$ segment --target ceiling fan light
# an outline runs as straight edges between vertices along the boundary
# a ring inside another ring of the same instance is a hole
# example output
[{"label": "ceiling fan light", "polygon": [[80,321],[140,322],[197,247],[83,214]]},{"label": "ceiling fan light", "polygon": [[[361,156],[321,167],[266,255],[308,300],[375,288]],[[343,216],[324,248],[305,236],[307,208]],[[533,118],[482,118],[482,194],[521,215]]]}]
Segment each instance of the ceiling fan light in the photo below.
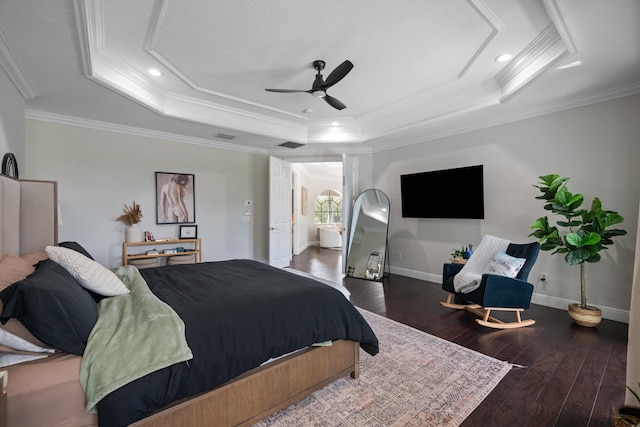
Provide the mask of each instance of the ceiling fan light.
[{"label": "ceiling fan light", "polygon": [[312,95],[316,97],[323,98],[325,97],[326,93],[324,90],[316,90],[312,92]]}]

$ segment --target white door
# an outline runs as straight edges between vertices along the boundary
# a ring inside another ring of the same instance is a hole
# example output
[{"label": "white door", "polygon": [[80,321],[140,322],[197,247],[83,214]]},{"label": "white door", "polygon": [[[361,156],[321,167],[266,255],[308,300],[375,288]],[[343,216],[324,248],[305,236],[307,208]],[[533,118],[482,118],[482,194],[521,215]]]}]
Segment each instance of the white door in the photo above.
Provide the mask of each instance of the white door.
[{"label": "white door", "polygon": [[343,201],[343,248],[342,253],[343,267],[342,272],[346,273],[346,265],[348,253],[348,246],[351,229],[351,220],[353,203],[357,195],[359,179],[358,178],[358,169],[359,161],[358,157],[345,154],[343,156]]},{"label": "white door", "polygon": [[269,205],[269,264],[280,268],[289,266],[291,255],[291,194],[290,171],[290,163],[274,157],[270,157],[270,182]]}]

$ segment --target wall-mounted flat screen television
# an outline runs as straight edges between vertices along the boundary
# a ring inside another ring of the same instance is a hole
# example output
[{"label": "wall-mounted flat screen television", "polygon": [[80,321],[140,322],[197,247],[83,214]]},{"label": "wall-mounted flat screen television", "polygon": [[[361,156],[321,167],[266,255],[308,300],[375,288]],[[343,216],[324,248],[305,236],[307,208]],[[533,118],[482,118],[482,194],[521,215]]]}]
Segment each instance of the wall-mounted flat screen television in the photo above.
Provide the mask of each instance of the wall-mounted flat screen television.
[{"label": "wall-mounted flat screen television", "polygon": [[401,192],[402,214],[403,218],[446,218],[469,219],[484,219],[483,165],[473,166],[401,175]]}]

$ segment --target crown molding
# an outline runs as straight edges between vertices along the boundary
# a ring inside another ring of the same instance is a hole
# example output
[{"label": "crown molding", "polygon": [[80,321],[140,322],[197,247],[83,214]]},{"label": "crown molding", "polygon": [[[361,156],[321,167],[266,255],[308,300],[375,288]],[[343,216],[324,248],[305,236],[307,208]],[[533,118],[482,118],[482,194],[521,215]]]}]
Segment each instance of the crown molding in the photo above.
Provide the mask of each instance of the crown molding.
[{"label": "crown molding", "polygon": [[495,38],[504,28],[503,24],[483,0],[466,0],[470,5],[483,19],[487,23],[491,29],[490,33],[472,57],[463,68],[457,77],[461,79],[464,75],[482,53],[491,43]]},{"label": "crown molding", "polygon": [[293,122],[250,112],[244,110],[206,101],[201,99],[173,93],[165,96],[163,100],[164,106],[163,114],[173,117],[181,118],[198,122],[255,134],[303,143],[307,143],[308,137],[308,125]]},{"label": "crown molding", "polygon": [[640,84],[634,84],[630,85],[620,86],[610,90],[595,92],[588,95],[574,98],[557,103],[552,103],[523,111],[519,111],[511,114],[506,113],[499,118],[494,120],[475,122],[472,120],[467,120],[454,129],[450,129],[439,132],[425,132],[418,137],[402,139],[403,141],[390,144],[386,144],[375,149],[375,153],[407,147],[416,144],[423,143],[457,135],[489,128],[568,110],[617,99],[629,96],[640,94]]},{"label": "crown molding", "polygon": [[547,72],[555,67],[570,54],[569,50],[561,37],[554,24],[550,24],[522,51],[511,60],[509,64],[500,71],[494,78],[499,84],[503,92],[499,102],[504,103],[521,92],[532,83],[540,78]]},{"label": "crown molding", "polygon": [[576,52],[575,45],[556,0],[544,0],[544,6],[551,23],[534,40],[494,77],[503,90],[500,102],[504,103],[521,92],[532,83],[541,78],[544,74],[558,66],[564,60]]},{"label": "crown molding", "polygon": [[370,154],[374,151],[369,147],[348,147],[323,144],[315,147],[304,146],[294,150],[280,147],[270,150],[240,145],[225,143],[202,138],[190,137],[183,135],[105,122],[45,112],[28,108],[25,112],[25,119],[36,120],[58,124],[80,127],[95,130],[163,140],[200,146],[210,148],[265,155],[284,156],[300,155],[307,156],[340,156],[344,154]]},{"label": "crown molding", "polygon": [[95,16],[96,13],[89,13],[87,9],[95,8],[96,3],[90,3],[85,0],[76,0],[73,2],[76,27],[78,35],[78,39],[80,46],[79,52],[84,74],[86,76],[93,74],[91,60],[91,49],[97,43],[93,39],[96,34],[101,34],[103,33],[99,30],[89,28],[93,25],[91,20],[88,18],[91,16]]},{"label": "crown molding", "polygon": [[267,150],[247,146],[224,143],[202,138],[188,137],[188,136],[165,132],[93,120],[63,115],[50,113],[37,110],[27,109],[25,112],[25,118],[53,123],[86,128],[95,130],[111,132],[156,139],[160,139],[164,140],[214,148],[234,151],[267,154]]},{"label": "crown molding", "polygon": [[27,73],[14,53],[8,41],[0,28],[0,65],[21,95],[26,100],[35,98],[41,96],[41,94]]},{"label": "crown molding", "polygon": [[558,4],[558,0],[543,0],[546,12],[555,27],[567,49],[569,54],[573,54],[577,51],[574,40],[570,33],[569,29],[561,12]]},{"label": "crown molding", "polygon": [[358,117],[363,132],[362,139],[368,141],[384,137],[405,130],[432,123],[436,123],[476,109],[499,103],[500,89],[495,82],[489,81],[452,91],[448,86],[441,86],[432,91],[418,93],[402,102],[385,107],[368,114]]}]

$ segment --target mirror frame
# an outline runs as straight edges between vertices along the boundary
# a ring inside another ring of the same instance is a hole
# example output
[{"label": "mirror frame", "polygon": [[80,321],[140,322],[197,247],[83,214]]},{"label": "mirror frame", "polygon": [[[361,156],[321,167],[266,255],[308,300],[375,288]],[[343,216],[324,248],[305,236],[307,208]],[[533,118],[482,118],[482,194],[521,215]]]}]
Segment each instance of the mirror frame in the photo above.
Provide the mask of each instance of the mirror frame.
[{"label": "mirror frame", "polygon": [[[388,272],[385,267],[388,263],[388,237],[390,206],[390,201],[388,196],[381,190],[373,188],[362,191],[354,200],[351,211],[346,245],[345,266],[345,276],[364,280],[381,281],[388,276]],[[380,242],[380,239],[374,241],[372,246],[370,241],[364,254],[355,253],[353,246],[355,234],[358,228],[358,221],[362,222],[362,217],[372,218],[373,220],[385,225],[384,232],[377,233],[384,235],[384,241]],[[372,205],[379,210],[375,212],[379,218],[372,217],[371,215],[366,215],[363,211],[363,201],[367,202],[367,196],[373,193],[375,198],[374,203],[367,203],[369,209]],[[384,221],[378,220],[384,215]],[[351,260],[352,255],[356,256],[356,259]],[[377,269],[368,267],[377,265]],[[357,268],[357,264],[364,267]]]}]

